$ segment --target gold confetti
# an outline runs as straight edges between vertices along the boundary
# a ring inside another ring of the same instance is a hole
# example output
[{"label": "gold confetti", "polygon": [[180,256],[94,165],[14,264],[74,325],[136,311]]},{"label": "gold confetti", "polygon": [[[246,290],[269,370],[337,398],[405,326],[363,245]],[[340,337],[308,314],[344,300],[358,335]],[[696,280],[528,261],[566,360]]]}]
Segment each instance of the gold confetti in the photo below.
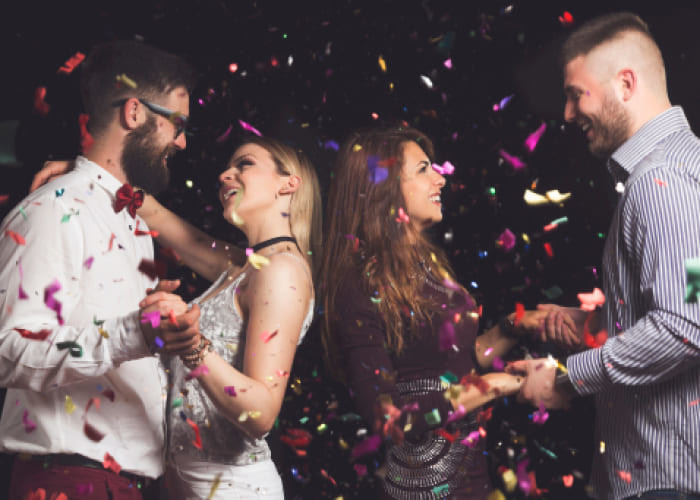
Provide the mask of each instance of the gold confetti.
[{"label": "gold confetti", "polygon": [[220,484],[221,473],[218,473],[215,477],[213,482],[212,483],[211,489],[209,494],[207,498],[207,500],[211,500],[213,497]]},{"label": "gold confetti", "polygon": [[109,334],[101,327],[98,328],[100,335],[106,339],[110,338],[109,337]]},{"label": "gold confetti", "polygon": [[378,59],[378,63],[380,68],[383,73],[386,73],[387,69],[386,62],[382,55],[379,55]]},{"label": "gold confetti", "polygon": [[269,265],[270,260],[264,256],[255,253],[251,253],[248,257],[251,264],[254,268],[258,270],[265,266]]},{"label": "gold confetti", "polygon": [[72,399],[69,395],[65,395],[65,410],[68,415],[72,414],[76,408],[75,404],[73,403]]},{"label": "gold confetti", "polygon": [[362,148],[362,146],[358,144],[355,144],[353,147],[353,152],[357,152],[361,150]]}]

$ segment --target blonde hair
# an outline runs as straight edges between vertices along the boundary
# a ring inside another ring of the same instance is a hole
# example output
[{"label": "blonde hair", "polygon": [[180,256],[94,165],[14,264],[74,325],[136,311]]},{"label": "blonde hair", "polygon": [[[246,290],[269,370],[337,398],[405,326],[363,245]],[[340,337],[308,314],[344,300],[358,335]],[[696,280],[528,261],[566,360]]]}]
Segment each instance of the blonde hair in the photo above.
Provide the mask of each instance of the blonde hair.
[{"label": "blonde hair", "polygon": [[282,175],[297,175],[301,180],[299,187],[291,196],[289,220],[291,232],[298,244],[301,251],[316,275],[316,269],[319,262],[322,237],[322,213],[320,187],[315,169],[304,153],[274,139],[265,137],[250,137],[243,141],[239,147],[249,144],[255,144],[268,151],[276,166],[278,173]]}]

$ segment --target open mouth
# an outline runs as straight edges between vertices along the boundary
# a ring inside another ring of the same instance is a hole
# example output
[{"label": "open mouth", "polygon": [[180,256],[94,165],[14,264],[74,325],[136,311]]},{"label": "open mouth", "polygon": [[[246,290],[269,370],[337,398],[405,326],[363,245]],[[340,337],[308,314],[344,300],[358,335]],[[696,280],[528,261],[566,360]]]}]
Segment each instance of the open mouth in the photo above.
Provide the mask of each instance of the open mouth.
[{"label": "open mouth", "polygon": [[229,198],[233,196],[238,192],[238,188],[232,188],[224,193],[223,196],[223,200],[225,201],[229,199]]},{"label": "open mouth", "polygon": [[429,198],[432,203],[440,205],[441,203],[440,193],[432,195],[430,198]]}]

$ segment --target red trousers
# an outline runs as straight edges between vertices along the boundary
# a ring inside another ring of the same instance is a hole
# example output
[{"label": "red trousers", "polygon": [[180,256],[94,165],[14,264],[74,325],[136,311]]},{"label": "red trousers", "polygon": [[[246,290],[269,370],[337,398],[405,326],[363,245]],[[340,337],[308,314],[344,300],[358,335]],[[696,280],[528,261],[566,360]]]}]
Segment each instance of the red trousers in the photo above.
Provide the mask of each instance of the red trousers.
[{"label": "red trousers", "polygon": [[10,483],[9,500],[143,500],[142,492],[132,481],[109,470],[103,470],[87,467],[69,466],[50,464],[46,468],[44,463],[40,461],[15,459]]}]

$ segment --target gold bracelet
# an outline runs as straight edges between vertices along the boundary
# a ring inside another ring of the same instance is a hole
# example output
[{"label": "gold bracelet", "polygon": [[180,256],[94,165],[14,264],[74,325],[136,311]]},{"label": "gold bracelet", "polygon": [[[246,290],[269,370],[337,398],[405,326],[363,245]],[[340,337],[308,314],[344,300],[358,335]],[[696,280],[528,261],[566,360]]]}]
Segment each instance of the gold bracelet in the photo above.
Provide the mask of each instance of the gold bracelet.
[{"label": "gold bracelet", "polygon": [[197,367],[201,364],[208,353],[213,351],[213,346],[209,340],[202,336],[200,343],[195,349],[186,353],[180,355],[180,358],[185,366],[189,369],[193,369]]}]

